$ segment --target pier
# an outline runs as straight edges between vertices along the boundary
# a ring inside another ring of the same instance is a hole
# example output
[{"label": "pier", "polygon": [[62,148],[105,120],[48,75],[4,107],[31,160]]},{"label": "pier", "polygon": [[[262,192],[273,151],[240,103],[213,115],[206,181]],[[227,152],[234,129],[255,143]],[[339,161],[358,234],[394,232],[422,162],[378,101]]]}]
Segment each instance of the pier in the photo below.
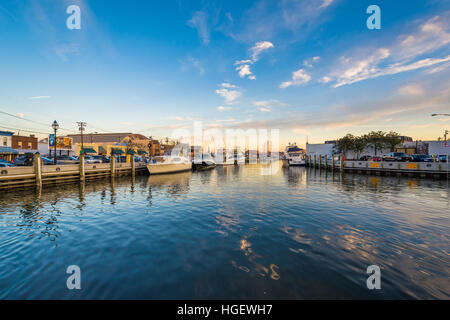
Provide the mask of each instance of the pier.
[{"label": "pier", "polygon": [[330,161],[326,156],[322,157],[321,155],[317,156],[306,156],[306,166],[309,167],[327,170],[334,170],[342,172],[349,172],[382,175],[395,175],[418,176],[422,178],[447,179],[450,171],[450,167],[449,163],[443,162],[406,162],[384,161],[370,161],[348,160],[341,161],[333,158]]},{"label": "pier", "polygon": [[46,185],[64,183],[72,183],[82,181],[87,181],[100,178],[128,175],[134,176],[134,175],[147,172],[146,162],[134,162],[134,156],[131,156],[131,162],[117,162],[115,157],[111,157],[111,162],[107,163],[89,164],[85,163],[84,156],[80,155],[80,163],[72,165],[42,165],[40,155],[36,153],[32,166],[28,166],[4,168],[0,168],[0,189],[39,187]]}]

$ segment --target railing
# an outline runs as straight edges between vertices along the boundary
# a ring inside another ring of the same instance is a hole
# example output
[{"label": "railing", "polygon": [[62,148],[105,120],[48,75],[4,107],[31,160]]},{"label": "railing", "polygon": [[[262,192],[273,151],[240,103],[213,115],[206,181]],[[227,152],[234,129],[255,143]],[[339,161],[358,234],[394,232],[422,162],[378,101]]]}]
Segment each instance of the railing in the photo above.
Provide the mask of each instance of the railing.
[{"label": "railing", "polygon": [[107,176],[134,175],[138,172],[147,172],[145,162],[134,162],[134,156],[131,157],[131,162],[117,163],[114,157],[111,158],[111,163],[85,164],[84,155],[80,155],[80,164],[56,165],[42,165],[40,155],[36,154],[34,158],[33,166],[25,167],[16,167],[0,168],[0,189],[4,189],[16,187],[40,186],[44,184],[63,182],[83,181]]}]

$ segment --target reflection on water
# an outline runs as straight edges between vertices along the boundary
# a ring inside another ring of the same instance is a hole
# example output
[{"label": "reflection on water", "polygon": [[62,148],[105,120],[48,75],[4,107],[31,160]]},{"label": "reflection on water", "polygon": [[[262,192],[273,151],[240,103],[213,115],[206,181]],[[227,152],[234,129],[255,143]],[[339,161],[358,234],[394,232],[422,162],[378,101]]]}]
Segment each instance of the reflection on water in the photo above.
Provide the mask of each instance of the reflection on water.
[{"label": "reflection on water", "polygon": [[[446,181],[350,174],[298,167],[283,168],[272,166],[273,175],[261,175],[261,169],[271,165],[220,166],[213,170],[154,176],[123,177],[36,190],[1,192],[0,197],[0,298],[55,299],[112,298],[427,298],[449,298],[449,189]],[[72,264],[79,265],[82,271],[82,291],[66,290],[66,267]],[[382,272],[382,290],[367,290],[366,285],[366,267],[373,264],[380,265]]]}]

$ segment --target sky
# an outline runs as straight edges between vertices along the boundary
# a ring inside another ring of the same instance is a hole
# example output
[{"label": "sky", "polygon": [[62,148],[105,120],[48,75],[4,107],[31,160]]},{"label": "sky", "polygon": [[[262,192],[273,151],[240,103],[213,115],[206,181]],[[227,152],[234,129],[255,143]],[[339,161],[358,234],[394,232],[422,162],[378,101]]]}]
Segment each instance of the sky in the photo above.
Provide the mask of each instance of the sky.
[{"label": "sky", "polygon": [[[77,132],[77,121],[88,122],[86,132],[132,132],[157,137],[169,136],[177,128],[192,128],[194,121],[201,121],[204,128],[280,129],[281,144],[296,142],[301,146],[339,138],[348,133],[359,135],[374,130],[393,131],[422,140],[435,140],[450,128],[450,117],[431,117],[431,113],[450,113],[450,1],[442,0],[416,1],[341,0],[219,1],[157,1],[1,0],[0,5],[0,130],[22,130],[21,134],[35,133],[44,137],[54,119],[59,122],[61,135]],[[365,10],[374,3],[380,7],[381,29],[369,29],[365,23],[370,16]],[[80,7],[80,29],[68,29],[66,21],[72,15],[65,12],[70,4]]]}]

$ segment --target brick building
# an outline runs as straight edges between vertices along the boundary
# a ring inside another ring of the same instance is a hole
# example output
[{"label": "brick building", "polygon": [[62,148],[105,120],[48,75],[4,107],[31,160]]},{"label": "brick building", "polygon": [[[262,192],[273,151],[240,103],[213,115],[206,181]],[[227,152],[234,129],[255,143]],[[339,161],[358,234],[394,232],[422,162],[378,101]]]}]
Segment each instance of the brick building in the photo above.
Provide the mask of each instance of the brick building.
[{"label": "brick building", "polygon": [[13,135],[12,138],[12,148],[16,150],[21,154],[28,153],[33,153],[38,152],[38,138],[33,135],[27,136]]}]

